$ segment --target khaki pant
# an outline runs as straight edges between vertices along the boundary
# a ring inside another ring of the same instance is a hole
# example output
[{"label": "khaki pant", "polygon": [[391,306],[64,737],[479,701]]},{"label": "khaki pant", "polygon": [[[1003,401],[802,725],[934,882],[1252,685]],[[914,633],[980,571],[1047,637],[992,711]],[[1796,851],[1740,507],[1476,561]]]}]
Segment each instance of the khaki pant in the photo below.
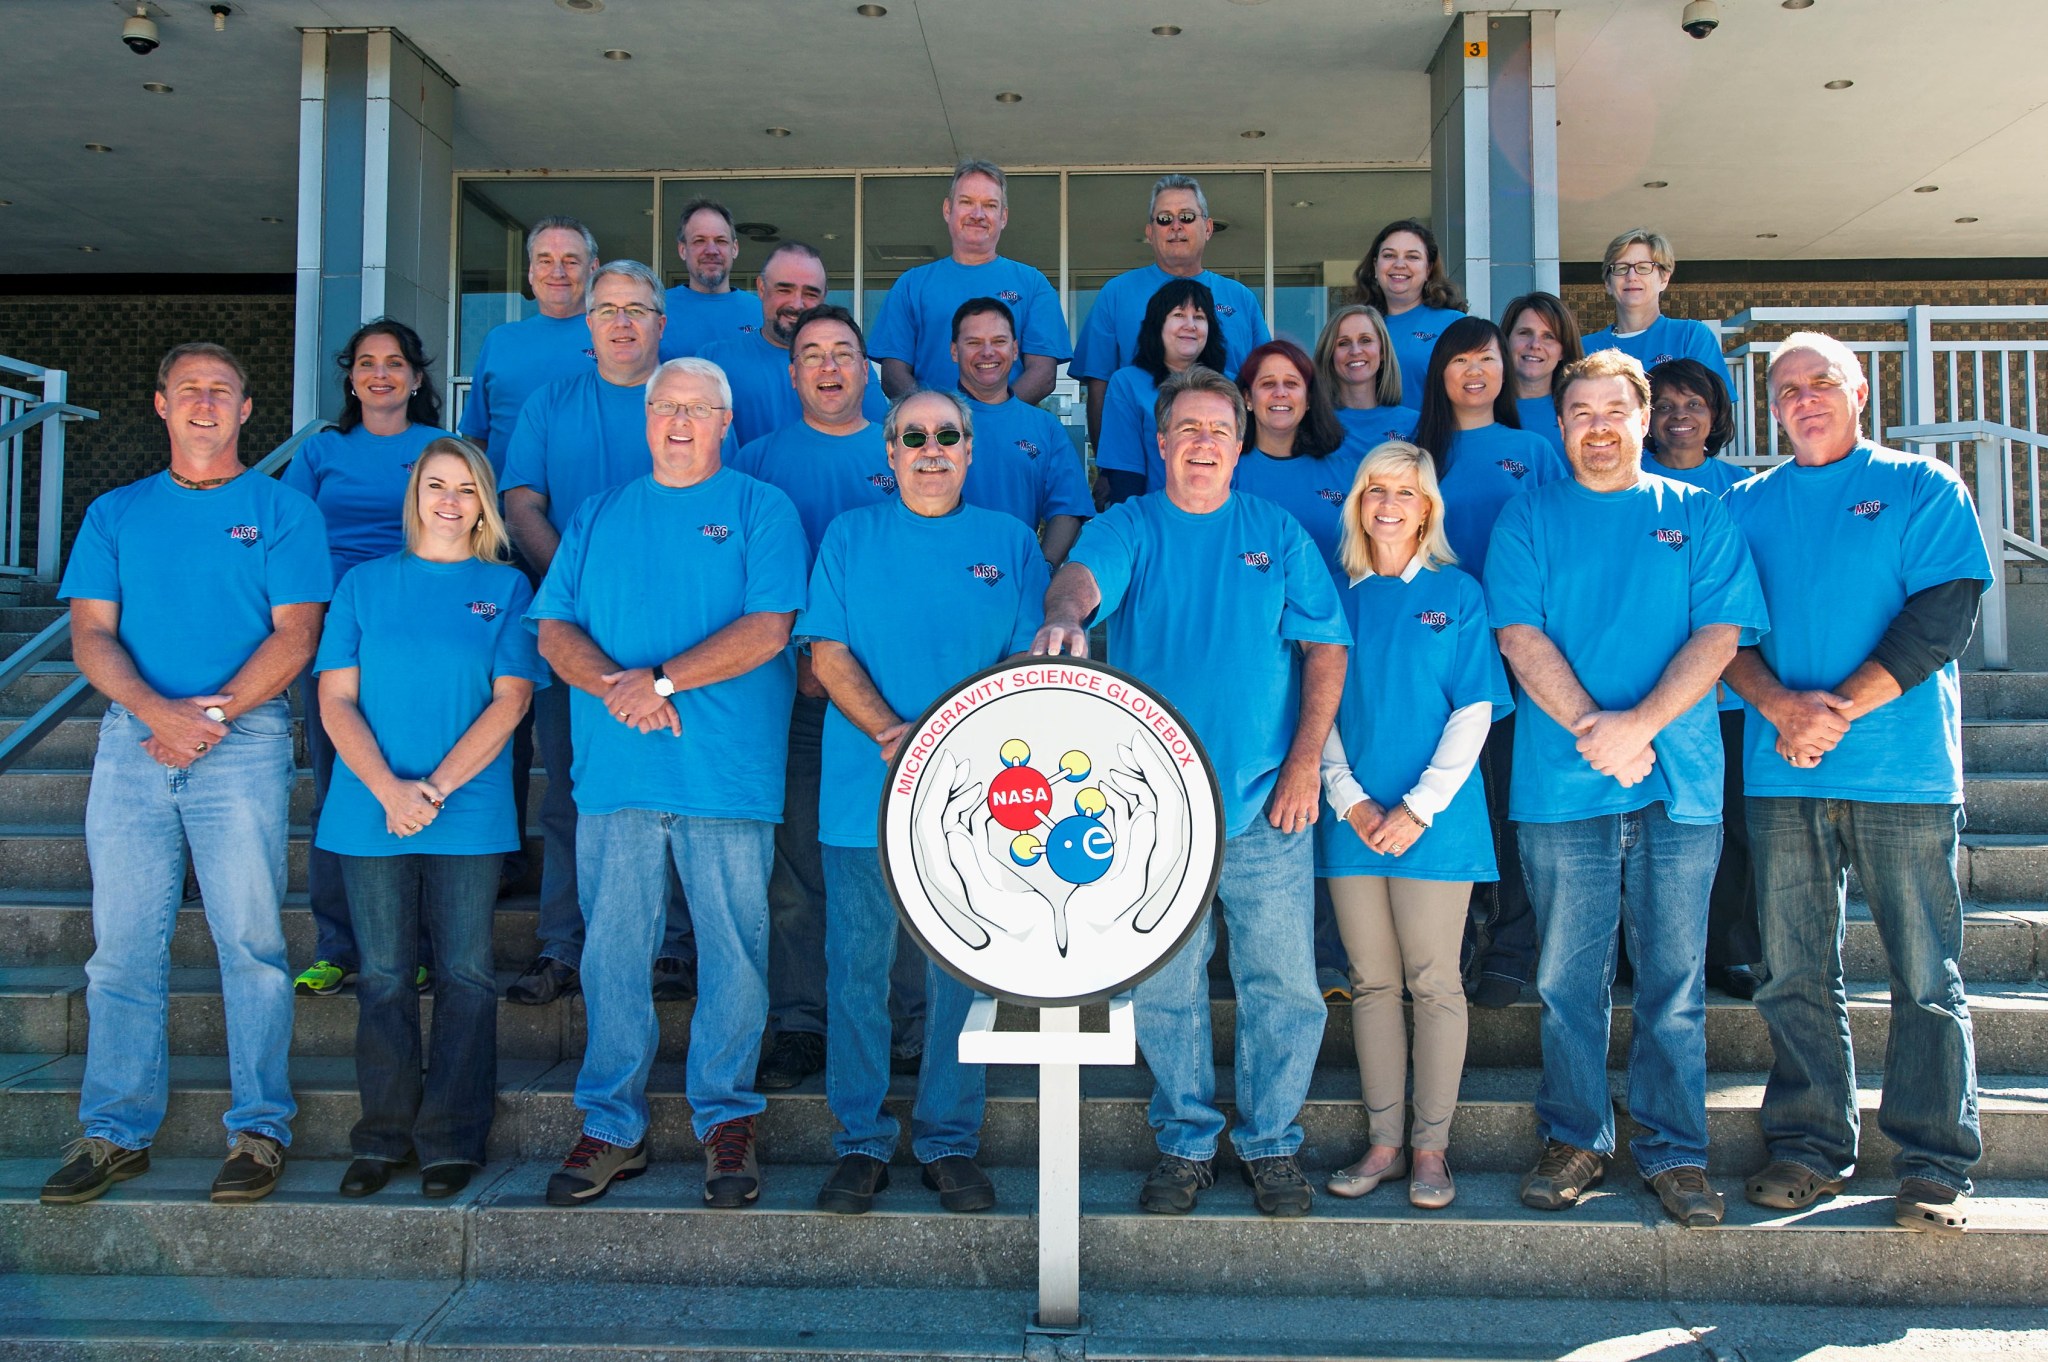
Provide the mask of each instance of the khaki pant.
[{"label": "khaki pant", "polygon": [[1354,1035],[1371,1144],[1402,1147],[1409,1044],[1402,1009],[1403,984],[1412,1000],[1414,1017],[1414,1131],[1404,1143],[1417,1150],[1445,1151],[1456,1107],[1467,1042],[1467,1013],[1459,966],[1460,947],[1472,887],[1469,882],[1442,882],[1370,876],[1347,876],[1328,880],[1339,929],[1351,966]]}]

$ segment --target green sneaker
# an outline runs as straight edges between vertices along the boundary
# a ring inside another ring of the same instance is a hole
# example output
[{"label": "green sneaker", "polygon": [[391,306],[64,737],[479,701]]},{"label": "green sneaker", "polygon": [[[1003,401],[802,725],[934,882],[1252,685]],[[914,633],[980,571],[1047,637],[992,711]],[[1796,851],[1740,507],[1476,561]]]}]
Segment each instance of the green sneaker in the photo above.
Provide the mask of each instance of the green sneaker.
[{"label": "green sneaker", "polygon": [[415,983],[416,991],[423,994],[429,991],[431,981],[428,968],[424,965],[420,965],[416,969]]},{"label": "green sneaker", "polygon": [[297,976],[293,987],[296,994],[310,996],[323,996],[337,992],[353,972],[326,960],[318,960]]}]

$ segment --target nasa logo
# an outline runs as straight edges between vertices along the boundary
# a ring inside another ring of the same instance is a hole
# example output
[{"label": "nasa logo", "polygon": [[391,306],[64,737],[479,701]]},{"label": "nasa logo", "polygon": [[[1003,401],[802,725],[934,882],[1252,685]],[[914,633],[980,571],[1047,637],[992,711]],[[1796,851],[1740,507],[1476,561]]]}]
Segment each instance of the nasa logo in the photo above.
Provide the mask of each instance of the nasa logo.
[{"label": "nasa logo", "polygon": [[1424,611],[1416,614],[1415,618],[1435,633],[1441,634],[1452,621],[1446,612],[1438,611]]},{"label": "nasa logo", "polygon": [[897,491],[897,481],[893,474],[885,473],[868,475],[867,481],[885,495],[894,495]]},{"label": "nasa logo", "polygon": [[1246,565],[1264,573],[1269,572],[1271,565],[1271,559],[1269,553],[1262,551],[1249,551],[1238,555],[1240,560]]},{"label": "nasa logo", "polygon": [[259,528],[254,525],[234,525],[227,527],[226,532],[230,537],[241,543],[246,547],[252,547],[257,543],[261,536]]},{"label": "nasa logo", "polygon": [[1870,499],[1858,503],[1848,508],[1851,514],[1867,520],[1874,521],[1886,509],[1888,504],[1876,499]]},{"label": "nasa logo", "polygon": [[1315,496],[1331,505],[1341,505],[1347,495],[1344,490],[1332,488],[1317,489]]},{"label": "nasa logo", "polygon": [[1673,529],[1657,529],[1652,532],[1652,536],[1657,542],[1670,548],[1675,551],[1681,551],[1688,540],[1688,536],[1681,531]]},{"label": "nasa logo", "polygon": [[996,586],[1005,575],[995,564],[977,563],[968,565],[968,571],[978,580],[992,587]]},{"label": "nasa logo", "polygon": [[1499,460],[1497,466],[1519,481],[1525,476],[1528,470],[1526,465],[1512,458]]},{"label": "nasa logo", "polygon": [[700,526],[700,532],[715,543],[725,543],[730,535],[729,527],[724,524],[711,523]]},{"label": "nasa logo", "polygon": [[997,296],[1003,301],[1013,307],[1021,303],[1022,297],[1020,293],[1014,290],[1006,289],[999,292]]},{"label": "nasa logo", "polygon": [[1034,459],[1038,458],[1041,451],[1037,443],[1027,438],[1019,438],[1015,443],[1017,448],[1029,458]]},{"label": "nasa logo", "polygon": [[474,601],[467,604],[467,608],[469,612],[487,622],[495,619],[500,612],[500,607],[497,603],[485,601]]},{"label": "nasa logo", "polygon": [[1061,657],[1006,664],[963,681],[912,725],[899,747],[883,798],[879,844],[885,875],[904,925],[935,962],[977,990],[1033,1006],[1070,1006],[1119,994],[1158,969],[1196,932],[1213,891],[1223,843],[1220,796],[1208,761],[1182,719],[1143,684],[1101,664]]}]

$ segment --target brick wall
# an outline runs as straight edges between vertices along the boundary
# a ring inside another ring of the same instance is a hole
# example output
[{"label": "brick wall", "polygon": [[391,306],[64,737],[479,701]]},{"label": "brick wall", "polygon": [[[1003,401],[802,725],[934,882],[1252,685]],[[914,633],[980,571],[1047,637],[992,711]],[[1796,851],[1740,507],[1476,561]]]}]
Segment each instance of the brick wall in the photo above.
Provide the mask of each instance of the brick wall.
[{"label": "brick wall", "polygon": [[[151,402],[157,366],[164,352],[182,341],[211,340],[229,347],[249,369],[255,409],[241,439],[244,459],[252,462],[290,435],[294,301],[290,294],[247,295],[98,296],[0,295],[0,355],[69,371],[71,402],[100,411],[100,420],[74,423],[67,432],[64,532],[67,545],[89,501],[98,494],[166,466],[166,435]],[[31,466],[28,505],[37,495]]]},{"label": "brick wall", "polygon": [[[2048,279],[1785,282],[1775,281],[1685,282],[1683,261],[1677,278],[1664,295],[1663,312],[1671,316],[1720,321],[1750,307],[1823,307],[1933,305],[1953,306],[2038,305],[2048,301]],[[1565,284],[1561,293],[1586,331],[1595,330],[1613,323],[1612,303],[1598,284]],[[2023,329],[2026,334],[2039,334],[2039,327]]]}]

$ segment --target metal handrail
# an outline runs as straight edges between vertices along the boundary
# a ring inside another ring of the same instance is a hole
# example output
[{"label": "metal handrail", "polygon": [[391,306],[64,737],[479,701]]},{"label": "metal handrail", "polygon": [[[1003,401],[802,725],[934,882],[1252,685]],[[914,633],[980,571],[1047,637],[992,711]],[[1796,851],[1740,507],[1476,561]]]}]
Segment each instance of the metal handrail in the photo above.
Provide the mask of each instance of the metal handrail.
[{"label": "metal handrail", "polygon": [[[91,685],[81,672],[0,743],[0,774],[7,771],[79,707],[91,693]],[[71,615],[66,611],[0,664],[0,692],[18,682],[71,636]],[[324,419],[311,420],[251,467],[250,472],[263,476],[275,476],[307,440],[334,424]]]},{"label": "metal handrail", "polygon": [[0,425],[0,441],[5,441],[35,425],[51,419],[98,419],[99,412],[64,402],[44,402],[24,412],[19,416]]}]

